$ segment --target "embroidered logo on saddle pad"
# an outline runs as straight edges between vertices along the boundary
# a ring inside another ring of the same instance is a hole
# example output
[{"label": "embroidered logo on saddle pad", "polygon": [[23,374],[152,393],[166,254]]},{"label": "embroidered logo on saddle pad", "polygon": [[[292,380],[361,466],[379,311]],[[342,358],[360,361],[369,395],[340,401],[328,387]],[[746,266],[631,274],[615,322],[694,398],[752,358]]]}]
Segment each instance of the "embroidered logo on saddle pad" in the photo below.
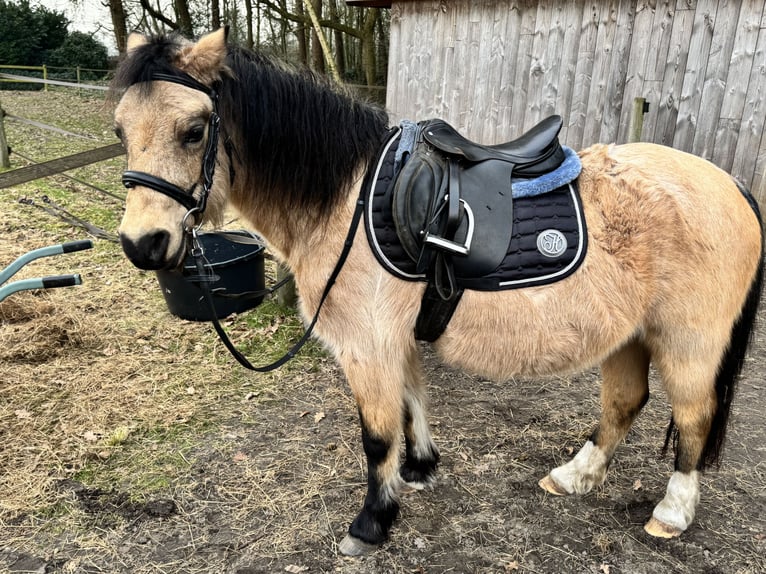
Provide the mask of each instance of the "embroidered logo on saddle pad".
[{"label": "embroidered logo on saddle pad", "polygon": [[[457,285],[461,288],[483,291],[511,289],[548,284],[562,279],[573,273],[583,261],[587,246],[587,236],[584,216],[575,178],[580,168],[579,159],[574,151],[563,147],[566,157],[560,169],[537,178],[513,179],[513,202],[507,217],[508,240],[505,256],[496,268],[477,277],[456,274]],[[385,146],[374,172],[369,189],[365,196],[365,225],[369,243],[377,259],[386,270],[399,278],[412,281],[427,281],[427,273],[418,269],[417,263],[399,239],[393,213],[393,195],[397,177],[409,152],[402,153],[399,142],[404,140],[406,146],[412,145],[412,136],[398,129]],[[481,221],[477,216],[475,226],[481,225]],[[470,211],[479,212],[477,208],[469,206]]]}]

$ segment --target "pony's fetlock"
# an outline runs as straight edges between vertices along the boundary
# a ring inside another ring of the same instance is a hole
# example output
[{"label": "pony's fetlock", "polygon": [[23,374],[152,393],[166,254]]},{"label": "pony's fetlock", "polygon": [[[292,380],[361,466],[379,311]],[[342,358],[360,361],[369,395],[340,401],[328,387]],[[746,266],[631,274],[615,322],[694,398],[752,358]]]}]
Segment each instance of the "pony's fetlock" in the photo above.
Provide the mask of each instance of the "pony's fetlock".
[{"label": "pony's fetlock", "polygon": [[398,515],[399,509],[399,503],[391,497],[386,499],[380,499],[377,504],[371,505],[366,502],[364,507],[349,528],[349,536],[368,545],[373,546],[378,545],[386,541],[392,524]]},{"label": "pony's fetlock", "polygon": [[440,460],[440,456],[437,448],[432,444],[428,450],[428,455],[424,457],[418,457],[408,448],[406,458],[400,469],[400,476],[407,486],[415,490],[422,490],[424,487],[433,485],[435,481],[436,470]]},{"label": "pony's fetlock", "polygon": [[669,480],[665,497],[653,510],[652,518],[645,526],[645,530],[653,536],[669,538],[679,535],[688,528],[694,518],[697,505],[700,497],[698,478],[700,474],[696,471],[685,473],[675,471]]},{"label": "pony's fetlock", "polygon": [[[556,494],[583,494],[604,483],[609,460],[600,449],[591,441],[587,441],[583,447],[571,461],[552,470],[548,476],[562,492],[552,492]],[[541,486],[549,490],[541,481]]]}]

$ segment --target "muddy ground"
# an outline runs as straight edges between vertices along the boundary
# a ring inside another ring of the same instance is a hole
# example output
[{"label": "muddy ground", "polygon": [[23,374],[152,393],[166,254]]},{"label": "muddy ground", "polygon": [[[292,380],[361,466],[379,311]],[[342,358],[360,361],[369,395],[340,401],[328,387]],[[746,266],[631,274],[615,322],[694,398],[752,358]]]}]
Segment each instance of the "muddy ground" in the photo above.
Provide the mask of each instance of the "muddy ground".
[{"label": "muddy ground", "polygon": [[[443,367],[424,346],[434,435],[443,456],[435,489],[407,496],[388,543],[366,558],[350,559],[338,555],[337,546],[362,503],[367,483],[356,410],[341,372],[316,347],[272,376],[249,375],[227,356],[208,325],[183,322],[168,315],[153,276],[133,270],[114,245],[99,240],[93,252],[42,261],[30,273],[82,272],[84,286],[37,295],[17,294],[0,304],[0,573],[210,573],[243,574],[295,572],[434,574],[449,573],[766,573],[766,319],[760,323],[735,402],[723,465],[704,474],[697,518],[682,538],[668,541],[650,538],[641,528],[662,496],[673,467],[672,457],[659,456],[670,413],[660,383],[652,376],[652,397],[613,462],[605,485],[582,497],[553,498],[537,486],[538,479],[570,457],[588,437],[598,416],[598,372],[543,381],[490,382]],[[81,233],[18,201],[63,189],[58,199],[71,210],[119,211],[120,205],[65,181],[0,192],[0,257],[2,265],[31,248],[82,237]],[[284,329],[300,332],[286,313],[250,326],[228,324],[238,345],[250,338],[272,340]],[[118,161],[97,176],[118,186],[121,165]],[[4,95],[8,110],[15,100]]]}]

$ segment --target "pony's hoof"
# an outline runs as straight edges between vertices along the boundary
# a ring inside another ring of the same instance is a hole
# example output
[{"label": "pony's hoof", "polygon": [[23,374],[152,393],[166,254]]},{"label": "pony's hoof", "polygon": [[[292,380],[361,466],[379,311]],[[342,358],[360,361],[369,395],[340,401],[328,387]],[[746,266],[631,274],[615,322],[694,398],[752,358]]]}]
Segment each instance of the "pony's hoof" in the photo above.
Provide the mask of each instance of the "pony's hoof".
[{"label": "pony's hoof", "polygon": [[680,536],[683,531],[658,520],[654,516],[645,524],[644,528],[647,533],[655,537],[668,539]]},{"label": "pony's hoof", "polygon": [[357,538],[347,534],[338,546],[340,553],[346,556],[361,556],[372,552],[377,549],[377,545],[371,544],[363,541]]},{"label": "pony's hoof", "polygon": [[433,485],[431,483],[419,482],[414,481],[410,482],[403,481],[400,486],[398,491],[400,495],[411,495],[422,491],[429,487]]},{"label": "pony's hoof", "polygon": [[558,496],[564,496],[569,494],[566,490],[561,487],[549,474],[543,478],[539,480],[538,485],[543,489],[549,493]]}]

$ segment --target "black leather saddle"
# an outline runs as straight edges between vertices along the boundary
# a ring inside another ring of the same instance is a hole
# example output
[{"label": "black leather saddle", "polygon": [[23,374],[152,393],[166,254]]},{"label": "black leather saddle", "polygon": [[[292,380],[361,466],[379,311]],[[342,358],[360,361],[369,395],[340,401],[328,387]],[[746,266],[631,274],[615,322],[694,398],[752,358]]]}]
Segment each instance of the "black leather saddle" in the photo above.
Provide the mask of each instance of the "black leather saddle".
[{"label": "black leather saddle", "polygon": [[440,118],[419,123],[415,146],[395,182],[391,206],[397,234],[406,253],[416,264],[416,272],[425,274],[429,283],[444,301],[453,299],[459,291],[456,278],[477,278],[492,272],[505,258],[512,231],[512,178],[532,178],[554,171],[564,161],[565,155],[558,141],[558,134],[562,126],[562,117],[555,115],[545,119],[516,140],[497,145],[482,145],[468,140]]}]

